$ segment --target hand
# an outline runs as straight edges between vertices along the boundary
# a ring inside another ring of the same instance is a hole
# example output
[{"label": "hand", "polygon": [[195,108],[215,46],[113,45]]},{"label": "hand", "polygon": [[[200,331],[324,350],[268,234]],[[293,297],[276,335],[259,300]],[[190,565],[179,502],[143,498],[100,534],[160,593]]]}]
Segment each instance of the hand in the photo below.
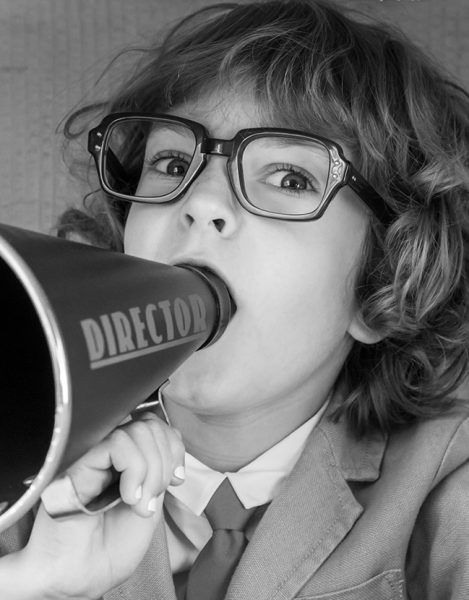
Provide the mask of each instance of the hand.
[{"label": "hand", "polygon": [[28,544],[17,559],[36,587],[36,597],[47,598],[91,599],[99,598],[106,592],[128,578],[141,561],[150,543],[156,524],[162,516],[163,493],[170,484],[175,485],[182,483],[181,472],[184,459],[184,447],[179,433],[151,413],[145,413],[139,420],[118,428],[96,447],[91,450],[68,470],[81,501],[85,504],[98,495],[109,484],[112,468],[120,473],[120,492],[123,502],[114,508],[96,516],[78,515],[58,520],[52,519],[41,506]]}]

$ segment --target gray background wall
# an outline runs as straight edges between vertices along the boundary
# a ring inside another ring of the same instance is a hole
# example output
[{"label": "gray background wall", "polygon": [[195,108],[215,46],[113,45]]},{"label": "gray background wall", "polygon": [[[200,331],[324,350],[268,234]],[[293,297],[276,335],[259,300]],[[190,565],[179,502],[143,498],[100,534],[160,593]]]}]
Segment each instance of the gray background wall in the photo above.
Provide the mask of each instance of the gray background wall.
[{"label": "gray background wall", "polygon": [[[154,35],[168,23],[191,10],[215,1],[212,0],[0,0],[0,221],[48,233],[56,217],[67,206],[79,203],[83,190],[68,174],[61,158],[61,136],[55,131],[64,116],[85,97],[90,96],[94,82],[114,54],[125,45],[134,45]],[[342,0],[342,4],[348,4],[398,24],[416,41],[431,52],[464,86],[469,87],[469,0]]]}]

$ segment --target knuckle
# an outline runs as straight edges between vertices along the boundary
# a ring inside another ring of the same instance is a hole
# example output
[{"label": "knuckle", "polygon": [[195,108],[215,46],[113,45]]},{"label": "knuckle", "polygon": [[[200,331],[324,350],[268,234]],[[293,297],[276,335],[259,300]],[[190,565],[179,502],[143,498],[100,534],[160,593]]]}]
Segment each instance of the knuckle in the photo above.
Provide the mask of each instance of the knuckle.
[{"label": "knuckle", "polygon": [[169,441],[167,431],[167,426],[163,426],[159,423],[150,423],[150,429],[151,433],[155,442],[160,448],[165,446],[169,444]]},{"label": "knuckle", "polygon": [[183,441],[182,438],[179,433],[174,430],[173,429],[170,433],[170,440],[171,446],[173,450],[173,453],[180,454],[184,454],[185,450],[185,446]]},{"label": "knuckle", "polygon": [[118,445],[125,444],[129,442],[129,437],[125,429],[121,428],[116,428],[109,436],[109,442],[113,445]]},{"label": "knuckle", "polygon": [[160,421],[161,419],[154,413],[150,411],[146,411],[140,415],[140,419],[142,420],[153,421]]},{"label": "knuckle", "polygon": [[178,429],[173,427],[172,430],[173,432],[180,441],[182,442],[183,439],[181,431]]},{"label": "knuckle", "polygon": [[134,435],[141,436],[143,436],[148,434],[148,426],[145,422],[141,421],[135,421],[130,427],[130,429]]}]

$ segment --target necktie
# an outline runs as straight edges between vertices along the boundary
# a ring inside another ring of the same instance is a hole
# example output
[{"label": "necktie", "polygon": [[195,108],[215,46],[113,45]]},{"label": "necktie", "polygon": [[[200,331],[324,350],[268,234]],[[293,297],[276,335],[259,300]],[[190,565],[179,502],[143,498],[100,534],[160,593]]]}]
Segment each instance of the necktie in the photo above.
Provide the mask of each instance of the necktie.
[{"label": "necktie", "polygon": [[233,573],[247,544],[244,531],[248,522],[258,507],[245,509],[236,495],[227,477],[218,488],[205,509],[205,513],[213,530],[213,535],[206,545],[201,551],[191,569],[187,581],[186,600],[223,600]]}]

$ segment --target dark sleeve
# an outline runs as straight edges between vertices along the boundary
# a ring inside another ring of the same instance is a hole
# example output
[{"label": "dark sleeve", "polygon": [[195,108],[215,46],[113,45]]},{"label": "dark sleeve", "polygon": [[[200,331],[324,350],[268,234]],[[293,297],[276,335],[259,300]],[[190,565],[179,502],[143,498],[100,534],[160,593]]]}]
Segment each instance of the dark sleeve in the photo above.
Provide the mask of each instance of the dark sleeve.
[{"label": "dark sleeve", "polygon": [[410,544],[407,560],[407,584],[409,599],[414,600],[469,600],[469,424],[466,420],[460,427],[451,441],[441,466],[435,487],[424,503],[418,517]]},{"label": "dark sleeve", "polygon": [[30,512],[9,528],[6,530],[0,533],[0,557],[19,550],[23,548],[27,544],[31,532],[34,520],[33,512]]}]

